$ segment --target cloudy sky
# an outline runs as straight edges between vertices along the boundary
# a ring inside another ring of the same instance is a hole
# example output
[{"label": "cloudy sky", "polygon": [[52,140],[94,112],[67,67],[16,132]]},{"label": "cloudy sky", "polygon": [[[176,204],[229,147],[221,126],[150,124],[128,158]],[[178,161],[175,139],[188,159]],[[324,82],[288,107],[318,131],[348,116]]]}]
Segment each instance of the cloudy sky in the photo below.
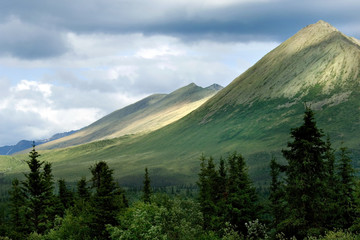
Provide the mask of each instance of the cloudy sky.
[{"label": "cloudy sky", "polygon": [[60,1],[38,0],[25,1],[21,0],[0,1],[0,145],[16,144],[21,139],[35,140],[49,137],[55,133],[78,129],[117,109],[121,108],[153,93],[167,93],[193,82],[203,87],[216,83],[225,86],[264,55],[302,28],[321,19],[328,22],[346,34],[360,39],[360,1],[356,0],[201,0],[64,0]]}]

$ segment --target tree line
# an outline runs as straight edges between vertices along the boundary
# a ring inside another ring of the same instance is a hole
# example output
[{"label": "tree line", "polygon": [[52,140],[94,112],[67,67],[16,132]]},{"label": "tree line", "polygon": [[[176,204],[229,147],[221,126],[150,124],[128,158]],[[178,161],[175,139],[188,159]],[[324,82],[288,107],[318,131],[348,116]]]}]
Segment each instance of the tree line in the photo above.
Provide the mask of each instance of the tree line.
[{"label": "tree line", "polygon": [[199,199],[204,219],[204,228],[213,230],[220,233],[226,224],[231,224],[236,231],[243,237],[248,237],[247,223],[260,219],[267,225],[268,231],[257,235],[256,239],[270,238],[291,237],[298,239],[303,239],[310,236],[319,236],[335,229],[347,229],[354,232],[360,231],[359,204],[359,196],[360,192],[356,184],[358,180],[355,176],[355,171],[352,165],[347,148],[341,147],[338,156],[333,148],[329,136],[325,141],[323,131],[317,127],[313,111],[307,107],[304,116],[302,125],[291,130],[290,134],[292,139],[287,145],[287,149],[281,150],[286,163],[280,164],[275,158],[271,158],[270,167],[271,182],[269,187],[270,193],[268,204],[259,205],[254,188],[248,176],[244,159],[240,154],[234,153],[229,155],[226,162],[221,157],[217,169],[212,158],[201,157],[201,168],[199,176]]},{"label": "tree line", "polygon": [[41,235],[47,233],[52,229],[56,228],[59,219],[68,214],[78,219],[75,223],[77,230],[73,233],[83,239],[106,239],[108,234],[105,228],[106,224],[117,224],[117,214],[123,209],[129,206],[123,190],[118,186],[113,177],[113,170],[109,168],[106,162],[101,161],[90,167],[92,175],[91,181],[91,186],[87,186],[87,182],[85,178],[78,180],[76,194],[67,187],[64,179],[58,180],[58,194],[54,195],[54,182],[50,163],[39,161],[39,155],[34,146],[29,155],[29,160],[26,162],[31,172],[25,174],[25,181],[20,181],[15,178],[12,182],[12,187],[10,191],[10,226],[6,234],[13,239],[26,239],[30,234]]},{"label": "tree line", "polygon": [[84,177],[78,181],[76,192],[70,190],[64,179],[57,180],[58,190],[55,194],[55,183],[50,163],[39,161],[39,155],[34,146],[27,162],[29,169],[23,181],[13,179],[10,193],[10,219],[5,230],[1,234],[12,239],[196,239],[356,239],[360,239],[357,233],[360,229],[360,195],[359,186],[348,150],[344,146],[337,151],[333,148],[329,137],[325,138],[323,131],[317,127],[313,110],[306,108],[302,124],[290,131],[291,140],[282,152],[284,160],[271,159],[269,169],[271,180],[268,199],[264,201],[259,196],[248,174],[245,158],[236,152],[216,161],[212,157],[200,156],[200,169],[197,183],[199,192],[195,198],[173,198],[166,194],[155,194],[152,188],[148,168],[145,168],[141,199],[129,205],[125,192],[114,179],[112,169],[102,160],[89,168],[92,176],[88,182]]}]

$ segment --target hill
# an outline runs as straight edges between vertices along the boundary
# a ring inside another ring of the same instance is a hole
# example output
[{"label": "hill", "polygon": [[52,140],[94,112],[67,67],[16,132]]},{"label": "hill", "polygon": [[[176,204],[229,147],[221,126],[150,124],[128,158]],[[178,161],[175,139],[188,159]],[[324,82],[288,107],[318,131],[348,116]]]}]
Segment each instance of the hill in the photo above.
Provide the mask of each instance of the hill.
[{"label": "hill", "polygon": [[280,150],[286,147],[290,129],[301,124],[305,102],[315,110],[315,116],[320,128],[330,135],[336,147],[343,141],[358,155],[360,147],[358,139],[360,132],[360,46],[358,40],[346,36],[324,21],[307,26],[265,56],[199,108],[175,122],[150,133],[139,136],[127,136],[95,142],[74,147],[43,152],[43,158],[54,162],[54,171],[59,176],[74,179],[86,174],[88,166],[99,160],[106,160],[115,170],[118,179],[127,184],[141,184],[144,167],[148,167],[154,184],[164,184],[195,183],[199,167],[198,159],[201,153],[217,157],[235,151],[241,152],[246,158],[252,178],[258,182],[265,182],[268,178],[268,164],[272,154],[280,155]]},{"label": "hill", "polygon": [[206,88],[200,87],[193,83],[168,94],[154,94],[126,107],[116,111],[102,118],[90,125],[71,135],[39,146],[39,149],[47,149],[60,148],[82,144],[97,140],[109,139],[132,134],[144,134],[156,130],[181,118],[197,108],[222,88],[220,85],[214,84]]}]

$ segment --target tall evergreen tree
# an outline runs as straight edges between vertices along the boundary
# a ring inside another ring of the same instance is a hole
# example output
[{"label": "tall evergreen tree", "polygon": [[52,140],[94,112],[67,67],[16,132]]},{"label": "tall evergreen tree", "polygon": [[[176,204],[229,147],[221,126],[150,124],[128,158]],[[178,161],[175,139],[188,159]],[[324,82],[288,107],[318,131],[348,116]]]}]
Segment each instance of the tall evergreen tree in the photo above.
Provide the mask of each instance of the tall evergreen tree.
[{"label": "tall evergreen tree", "polygon": [[[25,174],[25,181],[23,181],[23,190],[25,194],[26,204],[27,204],[26,219],[29,227],[29,231],[32,232],[42,233],[50,227],[53,221],[52,212],[50,208],[52,203],[53,197],[53,186],[51,170],[51,166],[49,163],[45,163],[38,160],[38,158],[40,155],[35,149],[35,145],[33,145],[33,149],[29,154],[30,159],[26,162],[31,172]],[[44,169],[42,170],[42,165],[44,165]]]},{"label": "tall evergreen tree", "polygon": [[117,215],[122,208],[126,207],[127,202],[124,202],[124,196],[123,192],[114,180],[113,175],[113,170],[109,168],[106,162],[100,161],[90,168],[92,175],[92,187],[95,191],[92,200],[92,207],[93,217],[90,226],[93,232],[93,237],[96,237],[100,239],[108,239],[109,235],[106,230],[106,224],[117,225]]},{"label": "tall evergreen tree", "polygon": [[44,162],[44,164],[42,176],[43,194],[42,195],[44,203],[45,215],[44,214],[45,225],[46,229],[51,229],[53,226],[54,220],[57,213],[58,200],[54,194],[54,178],[52,172],[51,163],[47,162]]},{"label": "tall evergreen tree", "polygon": [[279,224],[284,217],[284,198],[283,200],[284,192],[284,186],[280,179],[281,170],[282,166],[276,162],[276,160],[273,156],[270,163],[270,167],[271,171],[270,173],[271,179],[270,190],[270,194],[269,198],[271,203],[271,210],[273,218],[272,225],[273,223],[273,228],[276,229],[278,224]]},{"label": "tall evergreen tree", "polygon": [[78,181],[77,186],[77,197],[82,200],[87,201],[89,200],[90,196],[89,187],[88,189],[86,179],[87,178],[83,177]]},{"label": "tall evergreen tree", "polygon": [[250,221],[255,220],[258,208],[257,203],[257,197],[255,189],[252,185],[251,181],[247,173],[247,170],[244,158],[238,153],[234,152],[233,154],[229,155],[228,160],[229,167],[228,178],[228,190],[229,192],[227,200],[227,217],[231,224],[234,226],[236,230],[245,235],[247,231],[245,224]]},{"label": "tall evergreen tree", "polygon": [[326,193],[326,167],[324,158],[324,154],[326,150],[325,142],[322,140],[323,134],[316,124],[313,111],[307,107],[305,111],[303,124],[299,127],[291,130],[292,142],[288,142],[288,150],[283,150],[283,155],[288,163],[286,174],[286,196],[289,212],[289,216],[281,225],[288,234],[300,237],[305,237],[308,231],[320,231],[325,221],[326,214],[323,200]]},{"label": "tall evergreen tree", "polygon": [[64,179],[59,179],[61,180],[58,180],[59,191],[58,192],[58,197],[61,204],[61,208],[62,210],[61,215],[62,217],[66,209],[69,209],[72,205],[73,207],[74,199],[73,192],[67,188],[66,183]]},{"label": "tall evergreen tree", "polygon": [[150,180],[148,172],[148,168],[145,168],[145,172],[143,184],[143,197],[142,197],[144,202],[147,203],[151,203],[151,191]]},{"label": "tall evergreen tree", "polygon": [[204,220],[203,222],[204,226],[203,227],[208,230],[213,230],[216,224],[215,223],[217,214],[216,213],[216,200],[217,196],[216,187],[217,182],[216,181],[218,177],[212,157],[207,158],[202,154],[200,158],[200,169],[198,185],[199,187],[199,200]]},{"label": "tall evergreen tree", "polygon": [[216,205],[215,203],[216,209],[216,218],[215,225],[216,223],[215,229],[220,230],[225,229],[225,225],[227,221],[226,216],[226,212],[224,211],[226,208],[227,200],[228,196],[227,171],[225,164],[225,160],[221,157],[220,159],[219,166],[216,177],[217,177],[216,181],[213,184],[214,190],[216,195],[215,199]]},{"label": "tall evergreen tree", "polygon": [[326,182],[326,189],[325,187],[326,195],[324,200],[326,215],[325,213],[326,218],[325,225],[327,229],[339,228],[341,227],[340,220],[339,197],[340,186],[335,164],[336,160],[335,154],[335,150],[332,148],[330,138],[331,137],[327,136],[325,147],[325,153],[324,157],[325,157],[327,179]]},{"label": "tall evergreen tree", "polygon": [[340,214],[341,224],[343,228],[347,229],[353,224],[356,217],[355,214],[356,208],[355,197],[355,182],[354,175],[355,171],[351,164],[351,160],[348,150],[344,147],[340,147],[340,162],[339,166],[340,188],[340,193],[341,197],[339,200]]},{"label": "tall evergreen tree", "polygon": [[217,171],[212,157],[207,158],[202,154],[200,158],[200,170],[198,183],[199,189],[199,200],[201,211],[203,215],[203,227],[207,230],[212,230],[221,233],[226,223],[229,222],[235,229],[243,234],[247,233],[245,223],[256,219],[257,205],[257,196],[254,188],[248,176],[244,158],[235,152],[227,158],[228,168],[225,167],[225,161],[221,158],[218,170]]},{"label": "tall evergreen tree", "polygon": [[10,191],[9,190],[10,198],[10,220],[11,228],[10,237],[13,239],[24,239],[25,237],[26,230],[25,225],[24,213],[25,209],[25,204],[24,206],[25,200],[24,195],[19,180],[15,178],[12,182],[12,187]]}]

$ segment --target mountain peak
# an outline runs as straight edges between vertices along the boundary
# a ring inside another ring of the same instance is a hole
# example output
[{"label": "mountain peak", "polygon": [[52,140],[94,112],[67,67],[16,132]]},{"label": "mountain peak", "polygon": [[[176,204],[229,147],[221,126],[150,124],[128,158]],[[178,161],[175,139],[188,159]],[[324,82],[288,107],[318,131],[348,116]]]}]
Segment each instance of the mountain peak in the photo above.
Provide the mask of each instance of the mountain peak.
[{"label": "mountain peak", "polygon": [[298,32],[298,34],[304,34],[308,36],[317,37],[328,35],[335,32],[339,32],[340,33],[335,27],[328,23],[322,20],[319,20],[317,23],[311,24],[307,26]]},{"label": "mountain peak", "polygon": [[358,86],[360,54],[360,50],[359,41],[348,37],[329,24],[321,20],[316,23],[309,25],[298,32],[269,53],[265,56],[216,95],[212,100],[207,103],[215,113],[223,105],[251,104],[257,100],[283,98],[294,99],[296,96],[301,97],[307,96],[310,90],[315,86],[319,86],[321,94],[328,94],[340,86],[345,92],[355,86]]},{"label": "mountain peak", "polygon": [[215,83],[207,87],[205,87],[207,88],[205,89],[218,91],[224,88],[220,85]]},{"label": "mountain peak", "polygon": [[325,40],[326,39],[330,38],[334,34],[340,34],[342,35],[340,31],[339,31],[334,27],[330,24],[322,20],[321,20],[316,23],[312,24],[311,24],[302,29],[292,37],[285,41],[285,46],[287,42],[291,42],[291,45],[295,45],[297,47],[306,47],[310,45],[316,44]]},{"label": "mountain peak", "polygon": [[308,27],[312,27],[319,28],[327,29],[331,31],[338,31],[335,27],[330,24],[329,23],[322,20],[319,20],[317,23],[309,25]]}]

